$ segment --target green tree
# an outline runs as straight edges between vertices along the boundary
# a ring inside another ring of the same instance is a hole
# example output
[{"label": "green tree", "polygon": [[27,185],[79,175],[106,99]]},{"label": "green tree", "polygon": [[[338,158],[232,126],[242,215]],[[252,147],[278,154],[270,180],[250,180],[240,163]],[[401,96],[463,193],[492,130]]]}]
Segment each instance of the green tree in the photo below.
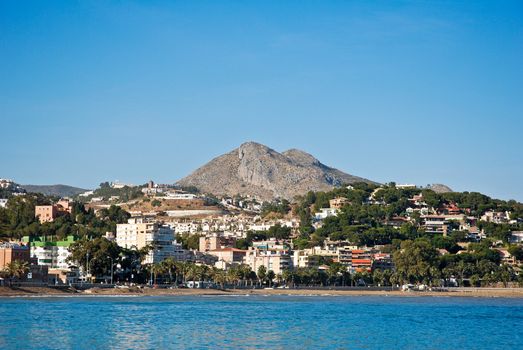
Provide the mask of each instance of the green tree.
[{"label": "green tree", "polygon": [[508,251],[515,259],[520,261],[523,260],[523,246],[519,245],[511,245],[508,249]]},{"label": "green tree", "polygon": [[271,287],[273,281],[276,276],[274,271],[273,270],[269,270],[267,273],[267,279],[269,283],[269,287]]},{"label": "green tree", "polygon": [[409,240],[401,242],[401,249],[394,252],[393,257],[394,263],[401,282],[419,283],[427,280],[432,283],[431,268],[437,266],[438,260],[438,253],[427,240],[422,239],[418,239],[414,241]]},{"label": "green tree", "polygon": [[5,274],[10,280],[15,279],[21,279],[26,276],[29,271],[29,266],[28,262],[20,260],[14,260],[7,264],[6,265],[4,269],[5,273]]},{"label": "green tree", "polygon": [[261,285],[264,280],[265,282],[265,280],[267,276],[267,270],[265,266],[264,265],[260,265],[257,271],[257,276],[260,283]]},{"label": "green tree", "polygon": [[91,240],[83,239],[72,244],[69,249],[71,254],[69,258],[70,262],[84,268],[84,270],[90,271],[94,275],[108,274],[111,264],[122,260],[120,254],[123,250],[114,242],[110,241],[103,237],[99,237]]}]

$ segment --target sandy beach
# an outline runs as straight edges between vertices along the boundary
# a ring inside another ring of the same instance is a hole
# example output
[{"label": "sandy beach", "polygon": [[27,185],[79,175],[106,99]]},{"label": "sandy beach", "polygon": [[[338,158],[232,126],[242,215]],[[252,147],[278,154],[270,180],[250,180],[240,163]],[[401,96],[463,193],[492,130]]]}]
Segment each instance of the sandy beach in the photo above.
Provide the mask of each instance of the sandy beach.
[{"label": "sandy beach", "polygon": [[225,290],[213,289],[164,289],[142,288],[93,288],[85,290],[75,290],[71,288],[36,287],[22,287],[16,288],[4,287],[0,287],[0,297],[49,296],[72,295],[84,296],[88,295],[133,296],[177,296],[216,295],[284,295],[307,296],[384,296],[407,297],[421,297],[425,296],[436,297],[478,297],[491,298],[495,297],[514,298],[523,298],[523,288],[464,288],[448,291],[405,291],[367,290],[363,289],[353,290],[305,289],[229,289]]}]

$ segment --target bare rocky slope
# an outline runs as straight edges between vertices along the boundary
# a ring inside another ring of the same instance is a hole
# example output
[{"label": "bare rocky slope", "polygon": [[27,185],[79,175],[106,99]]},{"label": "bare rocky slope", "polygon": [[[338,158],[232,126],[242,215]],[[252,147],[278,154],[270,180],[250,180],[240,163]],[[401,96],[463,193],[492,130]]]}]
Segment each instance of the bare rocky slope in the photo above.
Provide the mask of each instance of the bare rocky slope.
[{"label": "bare rocky slope", "polygon": [[310,191],[326,191],[338,186],[362,181],[372,183],[372,181],[345,173],[341,171],[324,165],[311,155],[300,150],[293,149],[280,153],[264,145],[253,142],[246,142],[236,149],[218,157],[201,167],[188,176],[178,181],[177,184],[183,186],[196,186],[200,191],[217,195],[251,195],[263,200],[270,200],[276,198],[283,198],[291,200],[298,195],[302,195]]},{"label": "bare rocky slope", "polygon": [[453,190],[449,187],[443,184],[432,184],[427,187],[427,188],[437,193],[444,193],[453,192]]}]

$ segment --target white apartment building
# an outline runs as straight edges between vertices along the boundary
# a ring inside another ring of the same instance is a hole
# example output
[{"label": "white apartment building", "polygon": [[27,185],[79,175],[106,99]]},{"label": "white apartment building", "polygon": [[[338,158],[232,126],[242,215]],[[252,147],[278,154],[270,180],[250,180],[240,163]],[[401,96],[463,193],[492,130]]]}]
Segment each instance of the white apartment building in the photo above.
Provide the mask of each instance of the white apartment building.
[{"label": "white apartment building", "polygon": [[258,268],[263,265],[268,270],[272,270],[276,274],[280,274],[284,270],[292,268],[292,258],[290,255],[290,248],[285,244],[280,243],[274,240],[268,240],[266,241],[253,242],[253,247],[251,247],[246,251],[245,260],[245,264],[249,265],[253,271],[257,272]]},{"label": "white apartment building", "polygon": [[75,241],[74,236],[68,236],[65,240],[61,241],[37,240],[29,240],[29,238],[24,237],[24,241],[30,243],[30,254],[32,258],[36,258],[38,265],[48,266],[51,269],[69,270],[69,267],[73,264],[67,260],[70,256],[69,248]]},{"label": "white apartment building", "polygon": [[141,249],[150,245],[153,249],[149,252],[144,261],[145,264],[155,263],[160,262],[167,258],[171,257],[177,260],[185,260],[186,252],[182,249],[181,245],[176,242],[173,228],[166,226],[160,225],[148,218],[143,217],[129,218],[127,224],[117,224],[116,241],[118,245],[127,249]]},{"label": "white apartment building", "polygon": [[334,208],[321,208],[320,211],[315,213],[314,215],[314,219],[320,221],[332,216],[337,216],[338,212],[338,210]]},{"label": "white apartment building", "polygon": [[67,270],[71,264],[66,260],[69,258],[70,254],[68,247],[58,246],[40,246],[36,247],[31,247],[31,257],[38,259],[38,265],[48,266],[49,268],[56,269]]}]

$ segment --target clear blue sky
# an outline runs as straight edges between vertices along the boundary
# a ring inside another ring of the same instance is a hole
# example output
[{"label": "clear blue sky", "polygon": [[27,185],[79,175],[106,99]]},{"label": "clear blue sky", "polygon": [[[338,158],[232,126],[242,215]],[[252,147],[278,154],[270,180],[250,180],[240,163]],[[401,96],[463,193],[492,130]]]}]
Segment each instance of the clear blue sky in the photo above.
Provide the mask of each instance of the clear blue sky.
[{"label": "clear blue sky", "polygon": [[300,147],[330,166],[380,182],[417,183],[444,183],[457,190],[479,191],[498,198],[523,200],[523,1],[300,1],[132,1],[0,1],[0,175],[21,183],[42,184],[62,183],[90,188],[107,179],[141,184],[150,179],[160,182],[174,182],[212,158],[252,139],[280,151]]}]

